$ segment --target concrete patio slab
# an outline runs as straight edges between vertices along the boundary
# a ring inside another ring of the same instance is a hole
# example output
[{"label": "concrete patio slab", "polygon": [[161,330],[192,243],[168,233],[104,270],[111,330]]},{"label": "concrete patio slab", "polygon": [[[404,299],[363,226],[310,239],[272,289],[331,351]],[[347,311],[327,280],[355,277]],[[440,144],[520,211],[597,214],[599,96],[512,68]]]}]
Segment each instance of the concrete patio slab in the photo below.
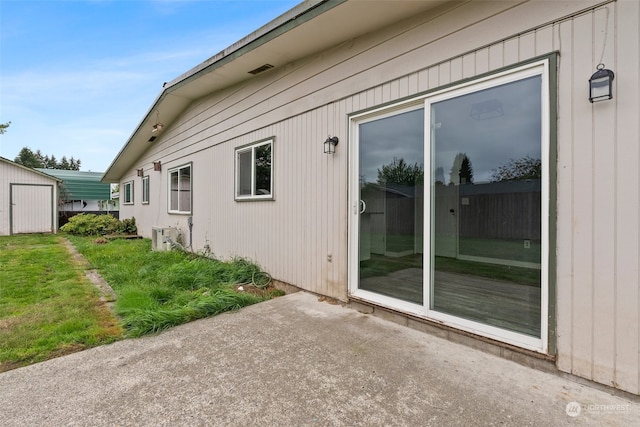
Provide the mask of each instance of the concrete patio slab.
[{"label": "concrete patio slab", "polygon": [[177,327],[156,336],[122,341],[0,374],[0,418],[2,426],[215,426],[219,425],[304,426],[457,426],[551,426],[574,425],[625,426],[639,425],[640,403],[634,397],[618,396],[562,377],[528,368],[507,360],[344,307],[319,301],[314,295],[299,292],[240,310]]}]

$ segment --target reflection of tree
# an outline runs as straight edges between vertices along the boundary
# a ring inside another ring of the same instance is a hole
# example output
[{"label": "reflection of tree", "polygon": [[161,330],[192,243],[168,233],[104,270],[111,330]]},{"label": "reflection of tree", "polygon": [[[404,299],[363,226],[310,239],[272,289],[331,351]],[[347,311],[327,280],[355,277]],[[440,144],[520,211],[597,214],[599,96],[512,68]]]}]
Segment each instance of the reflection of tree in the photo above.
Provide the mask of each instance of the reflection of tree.
[{"label": "reflection of tree", "polygon": [[466,154],[467,153],[458,153],[455,158],[452,167],[450,171],[450,183],[457,185],[462,184],[473,183],[473,170],[471,162]]},{"label": "reflection of tree", "polygon": [[435,171],[435,183],[438,184],[443,185],[445,184],[444,171],[443,167],[439,166],[441,167],[437,167]]},{"label": "reflection of tree", "polygon": [[424,172],[422,166],[417,163],[411,164],[407,164],[404,159],[400,158],[400,159],[394,157],[393,161],[387,165],[383,165],[382,169],[378,169],[378,175],[377,182],[382,185],[387,184],[395,184],[409,186],[413,186],[423,184],[424,180]]},{"label": "reflection of tree", "polygon": [[491,171],[490,179],[492,182],[505,181],[525,180],[530,179],[541,179],[541,159],[535,159],[527,155],[518,159],[511,159],[506,163]]},{"label": "reflection of tree", "polygon": [[266,144],[255,149],[255,167],[256,175],[255,179],[256,187],[256,191],[262,194],[271,194],[271,144]]}]

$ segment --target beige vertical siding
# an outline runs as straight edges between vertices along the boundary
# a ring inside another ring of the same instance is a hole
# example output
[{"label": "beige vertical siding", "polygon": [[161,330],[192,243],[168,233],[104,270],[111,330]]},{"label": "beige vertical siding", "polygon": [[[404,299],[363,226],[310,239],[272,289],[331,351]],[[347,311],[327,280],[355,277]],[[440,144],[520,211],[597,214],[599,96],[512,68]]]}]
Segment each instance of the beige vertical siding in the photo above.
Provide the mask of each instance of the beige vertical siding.
[{"label": "beige vertical siding", "polygon": [[[11,184],[24,184],[25,186],[18,189],[22,201],[26,201],[25,197],[30,197],[29,191],[25,191],[26,186],[33,186],[33,195],[38,194],[43,197],[42,188],[37,186],[46,186],[46,196],[51,204],[51,187],[53,187],[53,201],[56,201],[58,196],[57,187],[57,181],[44,175],[28,169],[23,168],[12,163],[0,160],[0,235],[7,235],[11,234],[10,220],[10,188]],[[52,206],[45,206],[44,209],[47,209],[46,222],[43,224],[44,216],[37,206],[40,205],[34,205],[33,212],[23,212],[28,217],[21,216],[19,225],[20,229],[25,231],[56,231],[57,227],[57,203],[54,202]],[[43,200],[37,199],[39,204]]]},{"label": "beige vertical siding", "polygon": [[610,331],[614,341],[614,381],[619,388],[640,393],[640,290],[638,265],[640,265],[640,176],[639,172],[640,158],[640,77],[640,2],[626,1],[619,3],[614,15],[616,48],[615,65],[618,71],[616,86],[616,113],[613,119],[613,129],[609,137],[603,139],[605,145],[614,135],[615,145],[613,156],[614,166],[612,176],[615,183],[613,187],[615,203],[612,218],[615,224],[612,238],[614,243],[614,258],[613,262],[614,278],[610,294],[613,298],[614,310],[614,329]]},{"label": "beige vertical siding", "polygon": [[[640,92],[638,87],[640,63],[639,34],[640,11],[638,2],[622,1],[607,5],[609,13],[603,8],[561,23],[554,28],[555,45],[561,52],[558,92],[558,191],[557,282],[558,366],[563,370],[635,393],[639,392],[639,350],[638,237],[638,189],[640,185],[638,174],[638,119]],[[614,101],[592,104],[584,102],[587,77],[602,56],[605,32],[607,34],[603,62],[616,72]]]},{"label": "beige vertical siding", "polygon": [[[555,291],[557,334],[557,362],[559,369],[639,394],[640,295],[638,290],[640,178],[639,174],[640,54],[640,5],[633,0],[606,3],[586,1],[471,2],[442,9],[435,15],[418,16],[370,35],[342,43],[327,51],[272,70],[248,82],[205,97],[192,104],[139,161],[135,168],[151,169],[153,161],[162,160],[162,172],[150,171],[151,204],[140,205],[141,182],[132,168],[130,179],[135,181],[136,205],[120,207],[122,217],[136,215],[142,233],[149,236],[152,226],[178,226],[187,237],[186,216],[167,214],[167,168],[193,161],[193,248],[200,251],[206,244],[219,257],[243,256],[256,260],[277,279],[317,293],[347,299],[348,137],[348,115],[554,52],[559,52],[557,99],[557,184],[556,234],[552,243],[556,258]],[[234,198],[234,148],[273,136],[274,201],[236,202]],[[589,104],[587,82],[602,54],[606,32],[603,62],[616,72],[614,101]],[[329,133],[341,138],[335,156],[323,155],[321,145]]]}]

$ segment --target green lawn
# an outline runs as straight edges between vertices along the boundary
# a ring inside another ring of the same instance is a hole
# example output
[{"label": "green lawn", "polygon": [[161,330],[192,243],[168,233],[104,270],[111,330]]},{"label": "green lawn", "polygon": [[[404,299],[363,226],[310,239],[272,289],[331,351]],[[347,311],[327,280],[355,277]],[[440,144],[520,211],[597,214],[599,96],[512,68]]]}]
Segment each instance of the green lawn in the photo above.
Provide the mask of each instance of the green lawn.
[{"label": "green lawn", "polygon": [[[66,236],[115,291],[117,297],[113,313],[99,298],[99,291],[85,276],[86,267],[75,261],[64,244],[64,237],[48,235],[0,236],[0,372],[124,338],[152,333],[189,321],[236,309],[283,294],[282,292],[265,286],[270,278],[255,264],[243,259],[224,262],[175,251],[152,253],[150,240],[108,240],[91,237]],[[237,292],[238,284],[244,284],[244,291]]]},{"label": "green lawn", "polygon": [[123,331],[114,315],[99,299],[99,293],[85,276],[83,268],[74,262],[61,237],[48,235],[31,236],[0,236],[0,371],[6,370],[87,348],[111,342],[122,337]]}]

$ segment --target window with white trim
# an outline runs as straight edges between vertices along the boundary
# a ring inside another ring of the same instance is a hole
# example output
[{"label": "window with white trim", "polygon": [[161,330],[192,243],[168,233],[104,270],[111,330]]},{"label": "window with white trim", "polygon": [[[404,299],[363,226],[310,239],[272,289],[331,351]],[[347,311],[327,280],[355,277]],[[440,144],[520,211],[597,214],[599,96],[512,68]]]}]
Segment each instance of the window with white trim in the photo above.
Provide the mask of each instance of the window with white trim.
[{"label": "window with white trim", "polygon": [[169,170],[169,213],[191,214],[191,197],[192,183],[191,176],[192,172],[191,168],[191,164],[174,168]]},{"label": "window with white trim", "polygon": [[126,205],[133,204],[134,202],[134,192],[133,181],[130,181],[123,183],[123,204]]},{"label": "window with white trim", "polygon": [[147,175],[142,178],[142,204],[148,204],[149,202],[149,176]]},{"label": "window with white trim", "polygon": [[273,180],[272,153],[273,138],[247,146],[236,149],[235,156],[236,175],[235,186],[235,194],[236,200],[269,199],[273,199],[273,191],[272,184]]}]

